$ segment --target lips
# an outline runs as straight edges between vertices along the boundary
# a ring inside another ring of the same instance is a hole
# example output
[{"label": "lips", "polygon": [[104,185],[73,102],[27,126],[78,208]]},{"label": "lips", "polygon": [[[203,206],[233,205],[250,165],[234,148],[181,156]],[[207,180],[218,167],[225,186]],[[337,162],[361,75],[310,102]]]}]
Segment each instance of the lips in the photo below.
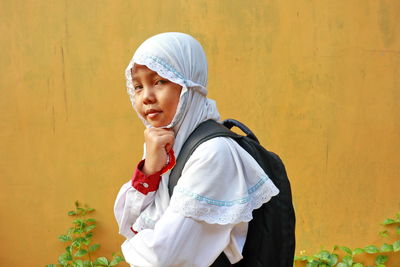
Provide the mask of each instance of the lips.
[{"label": "lips", "polygon": [[149,118],[153,118],[155,117],[163,111],[159,110],[153,109],[149,109],[145,111],[145,116]]}]

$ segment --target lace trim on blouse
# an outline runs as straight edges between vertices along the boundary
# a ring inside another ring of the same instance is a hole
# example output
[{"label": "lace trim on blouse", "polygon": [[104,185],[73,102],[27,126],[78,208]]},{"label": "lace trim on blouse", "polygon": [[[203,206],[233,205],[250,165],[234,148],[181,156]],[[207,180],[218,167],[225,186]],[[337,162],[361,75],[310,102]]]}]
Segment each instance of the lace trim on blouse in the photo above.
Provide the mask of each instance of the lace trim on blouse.
[{"label": "lace trim on blouse", "polygon": [[170,203],[169,208],[173,211],[183,215],[184,216],[203,221],[210,224],[236,224],[242,222],[249,222],[252,218],[252,211],[261,207],[262,204],[268,202],[271,198],[279,193],[279,191],[268,177],[261,177],[255,185],[248,189],[248,195],[238,199],[232,200],[217,200],[208,198],[197,194],[185,188],[181,188],[178,184],[175,188]]},{"label": "lace trim on blouse", "polygon": [[143,211],[132,226],[133,229],[138,232],[145,229],[154,229],[155,225],[159,218],[156,220],[153,219],[146,215],[146,211]]}]

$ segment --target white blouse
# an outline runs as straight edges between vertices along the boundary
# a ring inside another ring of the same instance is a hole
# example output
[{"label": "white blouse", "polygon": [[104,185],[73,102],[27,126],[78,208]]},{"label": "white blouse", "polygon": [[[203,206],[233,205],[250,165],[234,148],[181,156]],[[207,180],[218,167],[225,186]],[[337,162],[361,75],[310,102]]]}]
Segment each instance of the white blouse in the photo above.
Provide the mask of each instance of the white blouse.
[{"label": "white blouse", "polygon": [[[123,235],[128,239],[122,244],[122,251],[127,262],[132,266],[160,266],[164,267],[173,266],[210,266],[223,251],[232,264],[242,259],[242,252],[246,237],[252,210],[259,207],[279,192],[268,177],[258,165],[258,169],[254,169],[254,159],[232,139],[221,137],[217,137],[203,143],[197,148],[188,161],[184,169],[176,187],[169,206],[155,224],[154,228],[144,229],[135,234],[131,229],[141,213],[149,206],[154,204],[155,192],[151,192],[146,195],[133,188],[130,181],[123,185],[116,199],[114,210],[119,227],[119,233]],[[205,169],[214,165],[212,173],[218,177],[218,182],[203,180],[190,179],[193,171],[197,169],[197,176],[204,171],[205,177],[210,170]],[[204,151],[209,151],[211,156],[204,158]],[[218,158],[218,166],[215,165],[215,158]],[[245,166],[253,166],[251,170]]]}]

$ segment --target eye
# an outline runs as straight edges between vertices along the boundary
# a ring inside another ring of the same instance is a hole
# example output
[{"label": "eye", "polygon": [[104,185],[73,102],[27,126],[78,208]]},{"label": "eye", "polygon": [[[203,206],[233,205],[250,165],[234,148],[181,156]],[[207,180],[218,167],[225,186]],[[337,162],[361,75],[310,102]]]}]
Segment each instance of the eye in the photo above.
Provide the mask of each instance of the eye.
[{"label": "eye", "polygon": [[158,85],[162,85],[167,83],[169,81],[166,80],[160,79],[156,81],[155,84]]},{"label": "eye", "polygon": [[134,85],[135,92],[136,91],[140,90],[144,87],[141,85]]}]

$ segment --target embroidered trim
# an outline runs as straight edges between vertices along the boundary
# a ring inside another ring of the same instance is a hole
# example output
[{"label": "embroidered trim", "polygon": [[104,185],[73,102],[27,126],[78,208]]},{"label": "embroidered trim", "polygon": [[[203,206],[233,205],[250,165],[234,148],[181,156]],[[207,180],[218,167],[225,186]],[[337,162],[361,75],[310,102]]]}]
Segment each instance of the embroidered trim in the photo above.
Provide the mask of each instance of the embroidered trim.
[{"label": "embroidered trim", "polygon": [[156,220],[154,220],[149,217],[143,212],[142,212],[133,225],[132,228],[137,230],[138,232],[143,230],[146,229],[154,229],[156,221],[158,221],[158,219]]},{"label": "embroidered trim", "polygon": [[253,193],[263,184],[270,179],[266,176],[262,177],[261,177],[259,181],[253,187],[249,188],[247,192],[250,195],[243,198],[230,201],[224,201],[211,199],[189,191],[183,188],[177,187],[175,190],[180,192],[181,193],[191,197],[199,201],[205,202],[208,204],[218,206],[228,206],[228,207],[239,204],[244,204],[250,201],[251,200],[251,196],[249,196]]},{"label": "embroidered trim", "polygon": [[279,193],[279,191],[268,177],[261,177],[255,185],[248,189],[248,196],[238,199],[230,201],[223,201],[211,199],[189,191],[181,188],[177,185],[172,196],[169,207],[173,211],[187,217],[190,217],[194,219],[204,221],[211,224],[234,224],[242,222],[249,222],[252,218],[252,211],[259,208],[264,203],[268,202],[271,198]]},{"label": "embroidered trim", "polygon": [[185,80],[184,76],[179,72],[173,68],[173,67],[163,60],[161,58],[154,56],[149,55],[148,58],[150,58],[154,61],[158,63],[164,67],[165,68],[174,73],[175,75],[183,80]]}]

